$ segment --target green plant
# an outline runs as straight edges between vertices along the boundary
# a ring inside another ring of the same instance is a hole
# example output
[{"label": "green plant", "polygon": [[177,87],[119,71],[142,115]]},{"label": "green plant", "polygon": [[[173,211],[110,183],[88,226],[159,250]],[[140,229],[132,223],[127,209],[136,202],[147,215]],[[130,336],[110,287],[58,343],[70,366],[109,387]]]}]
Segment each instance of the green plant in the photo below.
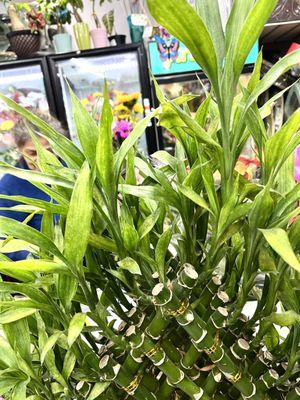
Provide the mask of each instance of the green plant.
[{"label": "green plant", "polygon": [[[91,0],[92,2],[92,15],[94,19],[96,27],[96,28],[100,28],[101,26],[101,24],[97,15],[96,10],[96,0]],[[99,5],[100,7],[107,1],[110,3],[112,3],[112,0],[101,0],[99,1]]]},{"label": "green plant", "polygon": [[105,27],[106,31],[109,37],[110,35],[111,37],[114,27],[114,10],[111,10],[103,16],[102,20]]},{"label": "green plant", "polygon": [[65,23],[71,24],[71,14],[67,7],[67,0],[58,0],[54,1],[46,0],[39,0],[38,5],[40,12],[43,13],[45,19],[48,25],[57,25],[58,32],[62,32],[62,28]]},{"label": "green plant", "polygon": [[[8,399],[138,399],[273,399],[299,399],[300,318],[299,313],[299,239],[300,219],[292,222],[299,213],[296,203],[299,198],[300,186],[295,185],[287,192],[282,189],[282,172],[299,142],[300,110],[296,112],[272,137],[263,123],[271,111],[275,97],[259,108],[256,101],[282,74],[300,61],[300,51],[284,56],[261,80],[260,75],[262,53],[258,59],[249,85],[236,97],[236,90],[246,57],[278,2],[271,0],[235,0],[225,33],[222,29],[216,0],[197,0],[198,14],[183,0],[159,0],[147,0],[150,10],[157,21],[187,45],[211,81],[213,89],[193,118],[188,108],[189,94],[170,102],[157,87],[157,92],[161,105],[137,125],[114,155],[112,141],[112,114],[107,89],[99,128],[76,97],[71,93],[75,121],[82,151],[28,111],[1,95],[1,100],[30,121],[30,126],[50,141],[55,154],[49,153],[36,142],[40,172],[23,171],[1,163],[0,170],[29,180],[50,195],[54,202],[47,203],[27,198],[11,198],[25,204],[17,210],[43,214],[42,232],[37,232],[23,224],[0,216],[0,233],[7,238],[2,244],[0,272],[19,279],[19,283],[0,282],[1,303],[0,322],[6,337],[0,335],[0,392]],[[161,162],[155,169],[149,160],[135,155],[134,146],[152,118],[156,119],[178,138],[175,157],[161,151],[153,156]],[[235,171],[236,160],[249,136],[255,141],[261,165],[260,182],[248,182]],[[5,249],[30,248],[35,258],[13,263],[4,255]],[[249,302],[256,301],[254,315],[247,320],[242,309]],[[60,215],[59,227],[52,224],[55,213]],[[285,336],[278,332],[278,326],[288,328]],[[137,185],[136,168],[144,181]],[[217,171],[222,179],[216,184],[214,177]]]}]

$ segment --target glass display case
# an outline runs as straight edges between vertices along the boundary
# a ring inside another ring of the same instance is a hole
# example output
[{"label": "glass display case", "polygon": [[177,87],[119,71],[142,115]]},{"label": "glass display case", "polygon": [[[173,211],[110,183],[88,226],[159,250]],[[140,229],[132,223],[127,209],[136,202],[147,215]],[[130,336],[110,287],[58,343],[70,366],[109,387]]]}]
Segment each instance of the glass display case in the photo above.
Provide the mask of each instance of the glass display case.
[{"label": "glass display case", "polygon": [[[50,68],[52,72],[53,84],[56,91],[56,99],[63,99],[59,105],[60,118],[67,120],[71,138],[78,144],[79,143],[72,115],[72,108],[68,85],[72,89],[81,102],[97,121],[100,119],[103,100],[104,83],[105,79],[108,85],[110,101],[113,110],[114,120],[112,129],[116,146],[120,145],[123,140],[128,136],[138,121],[150,112],[150,82],[148,73],[147,60],[142,45],[128,45],[121,48],[114,48],[100,49],[79,53],[74,53],[49,57]],[[146,154],[151,153],[157,149],[155,130],[150,126],[139,142],[139,150]]]},{"label": "glass display case", "polygon": [[[51,113],[55,116],[56,112],[49,80],[46,76],[47,72],[47,65],[45,59],[36,59],[32,60],[7,62],[0,64],[0,92],[9,97],[22,106],[41,115]],[[14,134],[20,121],[20,116],[6,106],[4,102],[0,102],[0,159],[13,164],[19,157],[15,149],[15,141]]]}]

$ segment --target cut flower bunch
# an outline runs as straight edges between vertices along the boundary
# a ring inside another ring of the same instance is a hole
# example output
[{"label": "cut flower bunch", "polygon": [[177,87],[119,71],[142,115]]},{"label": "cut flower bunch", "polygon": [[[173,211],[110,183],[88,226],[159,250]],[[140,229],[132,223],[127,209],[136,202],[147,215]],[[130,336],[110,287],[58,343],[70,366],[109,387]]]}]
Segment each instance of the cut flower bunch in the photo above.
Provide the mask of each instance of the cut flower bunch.
[{"label": "cut flower bunch", "polygon": [[[156,21],[187,46],[210,80],[213,89],[193,118],[188,107],[189,95],[171,101],[156,87],[161,106],[137,124],[115,154],[112,133],[113,114],[106,89],[101,120],[98,126],[78,99],[71,93],[74,117],[82,150],[28,111],[9,99],[1,96],[8,106],[27,119],[37,148],[39,172],[24,171],[1,163],[0,170],[27,179],[46,192],[54,200],[49,203],[28,198],[14,198],[23,204],[17,211],[43,214],[42,232],[38,232],[24,224],[0,216],[1,237],[5,237],[1,249],[0,272],[19,281],[0,283],[0,322],[4,333],[0,338],[0,393],[6,400],[79,399],[97,400],[242,399],[280,399],[295,400],[300,398],[299,381],[300,336],[299,281],[300,220],[297,205],[300,189],[287,175],[283,176],[300,141],[300,113],[299,109],[273,136],[263,121],[271,112],[275,97],[259,108],[256,101],[281,75],[300,61],[300,51],[285,56],[261,79],[262,54],[258,59],[249,84],[236,96],[237,88],[246,58],[276,5],[277,0],[235,0],[224,33],[216,0],[197,0],[195,10],[183,0],[153,0],[148,0],[149,9]],[[177,138],[175,156],[160,151],[153,155],[156,167],[147,159],[135,154],[135,146],[153,117]],[[261,169],[259,181],[249,182],[235,170],[236,163],[249,137],[254,140]],[[33,257],[12,263],[4,254],[9,249],[29,249]],[[40,146],[34,131],[51,141],[54,153],[49,152]],[[250,303],[255,312],[247,318],[243,312]],[[60,215],[58,227],[53,225],[54,215]],[[220,178],[217,184],[213,178],[217,173]]]}]

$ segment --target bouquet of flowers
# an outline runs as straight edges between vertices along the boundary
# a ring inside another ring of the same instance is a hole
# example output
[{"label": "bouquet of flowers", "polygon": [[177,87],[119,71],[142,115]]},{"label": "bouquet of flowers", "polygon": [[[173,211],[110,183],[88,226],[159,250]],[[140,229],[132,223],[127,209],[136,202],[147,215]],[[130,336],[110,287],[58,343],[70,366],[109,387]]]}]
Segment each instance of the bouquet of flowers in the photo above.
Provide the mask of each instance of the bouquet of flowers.
[{"label": "bouquet of flowers", "polygon": [[[123,140],[127,138],[131,131],[133,130],[136,123],[143,118],[144,109],[142,104],[140,103],[141,93],[138,92],[128,93],[116,90],[112,90],[109,94],[111,104],[113,109],[114,121],[112,131],[116,144],[120,144]],[[103,94],[100,92],[94,92],[80,100],[84,106],[93,116],[96,121],[100,120],[101,111],[103,102]]]},{"label": "bouquet of flowers", "polygon": [[114,137],[117,142],[121,142],[128,137],[134,126],[143,116],[144,109],[142,105],[139,101],[141,94],[136,92],[129,94],[119,91],[115,91],[115,101],[113,107],[113,111],[115,119],[115,123],[113,129]]}]

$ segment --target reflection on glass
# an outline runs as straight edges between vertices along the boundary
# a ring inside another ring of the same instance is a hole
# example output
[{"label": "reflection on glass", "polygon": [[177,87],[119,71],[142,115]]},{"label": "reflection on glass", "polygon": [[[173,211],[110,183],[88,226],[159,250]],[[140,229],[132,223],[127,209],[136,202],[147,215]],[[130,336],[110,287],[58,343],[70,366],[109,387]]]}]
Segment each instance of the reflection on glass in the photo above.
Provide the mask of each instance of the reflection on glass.
[{"label": "reflection on glass", "polygon": [[[171,99],[174,99],[183,95],[195,95],[195,98],[189,101],[189,107],[193,115],[197,110],[206,97],[206,92],[210,91],[210,84],[208,80],[191,80],[184,82],[177,82],[165,84],[161,84],[160,86],[167,97]],[[163,127],[163,133],[164,149],[174,155],[175,145],[175,139],[173,135],[165,129]]]},{"label": "reflection on glass", "polygon": [[[184,82],[177,82],[165,84],[160,84],[160,86],[167,97],[173,99],[183,95],[193,95],[196,97],[188,102],[189,108],[193,116],[196,113],[199,107],[206,97],[206,93],[210,91],[210,84],[208,80],[201,80],[192,80]],[[257,153],[254,141],[250,138],[246,143],[242,152],[237,162],[236,170],[247,179],[252,180],[256,178],[259,173],[259,162],[257,157]],[[163,133],[164,149],[174,155],[176,139],[170,132],[163,128]],[[241,87],[247,87],[252,74],[246,74],[246,73],[241,76],[240,85],[237,91],[237,95],[241,93]]]},{"label": "reflection on glass", "polygon": [[[22,106],[34,112],[41,114],[45,114],[49,113],[49,108],[47,100],[42,71],[40,65],[18,67],[0,70],[0,92],[9,97]],[[0,159],[10,163],[14,163],[18,160],[19,156],[15,150],[14,131],[21,118],[18,114],[11,110],[2,102],[0,102]]]},{"label": "reflection on glass", "polygon": [[[72,139],[78,144],[78,138],[76,132],[71,110],[71,103],[66,81],[70,86],[82,103],[97,121],[100,119],[103,100],[104,79],[108,82],[110,101],[114,115],[114,124],[112,128],[116,146],[117,146],[129,135],[137,121],[143,118],[144,114],[141,93],[141,86],[139,74],[139,65],[136,52],[129,52],[123,54],[95,57],[80,57],[58,62],[57,64],[59,76],[63,92],[63,96],[66,112],[68,125]],[[147,148],[145,134],[141,139],[139,145],[140,150],[146,152]]]}]

